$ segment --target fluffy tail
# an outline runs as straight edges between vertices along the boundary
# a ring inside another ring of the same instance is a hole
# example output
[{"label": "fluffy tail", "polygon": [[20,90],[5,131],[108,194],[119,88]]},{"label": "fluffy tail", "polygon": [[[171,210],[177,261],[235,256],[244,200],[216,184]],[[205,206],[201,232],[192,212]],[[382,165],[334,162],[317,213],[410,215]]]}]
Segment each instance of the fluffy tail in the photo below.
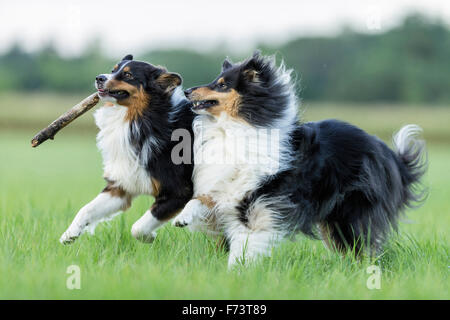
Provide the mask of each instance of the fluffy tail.
[{"label": "fluffy tail", "polygon": [[[427,160],[424,141],[419,138],[422,129],[415,125],[408,125],[400,129],[393,139],[394,147],[391,151],[383,142],[382,144],[384,152],[376,161],[366,159],[366,164],[363,168],[363,177],[370,177],[371,184],[364,183],[367,187],[361,188],[356,192],[349,193],[340,205],[335,207],[333,211],[320,226],[320,232],[327,246],[342,251],[351,248],[358,256],[362,249],[367,249],[370,255],[377,254],[392,228],[396,229],[399,216],[406,207],[414,207],[424,200],[427,194],[420,181],[427,168]],[[365,182],[364,178],[360,181]]]},{"label": "fluffy tail", "polygon": [[404,187],[404,204],[410,207],[414,207],[425,199],[427,195],[427,189],[422,187],[420,180],[426,171],[427,170],[428,162],[424,139],[419,138],[422,132],[422,128],[414,124],[410,124],[403,127],[394,135],[393,140],[394,150],[401,164],[400,169],[402,180]]}]

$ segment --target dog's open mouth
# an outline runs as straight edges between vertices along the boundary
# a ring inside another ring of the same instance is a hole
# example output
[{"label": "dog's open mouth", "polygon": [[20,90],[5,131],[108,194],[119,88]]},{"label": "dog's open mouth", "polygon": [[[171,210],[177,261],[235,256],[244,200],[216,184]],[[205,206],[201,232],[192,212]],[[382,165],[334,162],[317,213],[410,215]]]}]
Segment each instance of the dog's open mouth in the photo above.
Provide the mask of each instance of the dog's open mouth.
[{"label": "dog's open mouth", "polygon": [[192,108],[193,110],[197,110],[206,109],[214,106],[218,104],[218,101],[216,100],[200,100],[196,101],[192,101]]},{"label": "dog's open mouth", "polygon": [[129,95],[129,93],[127,91],[123,90],[119,90],[101,89],[99,87],[98,92],[101,97],[104,97],[108,96],[118,99],[124,99],[128,97]]}]

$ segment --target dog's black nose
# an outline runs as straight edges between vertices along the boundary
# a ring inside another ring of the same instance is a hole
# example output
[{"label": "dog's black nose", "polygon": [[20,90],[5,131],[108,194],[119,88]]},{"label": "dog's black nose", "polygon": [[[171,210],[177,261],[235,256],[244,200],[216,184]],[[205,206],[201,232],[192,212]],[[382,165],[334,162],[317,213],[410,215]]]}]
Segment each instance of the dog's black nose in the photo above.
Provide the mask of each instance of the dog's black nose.
[{"label": "dog's black nose", "polygon": [[96,77],[96,81],[99,82],[104,82],[108,79],[107,78],[106,76],[102,74],[103,75],[99,75]]}]

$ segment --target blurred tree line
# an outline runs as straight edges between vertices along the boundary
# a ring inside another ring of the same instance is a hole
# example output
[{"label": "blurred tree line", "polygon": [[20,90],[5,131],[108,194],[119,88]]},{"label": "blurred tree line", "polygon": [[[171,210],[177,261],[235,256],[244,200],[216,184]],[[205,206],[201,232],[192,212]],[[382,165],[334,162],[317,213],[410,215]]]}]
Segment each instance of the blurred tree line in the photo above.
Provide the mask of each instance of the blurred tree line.
[{"label": "blurred tree line", "polygon": [[[278,58],[283,58],[288,66],[296,71],[300,95],[305,100],[350,101],[372,102],[376,101],[418,103],[450,103],[450,29],[441,21],[436,21],[420,15],[410,15],[397,27],[380,34],[363,34],[349,30],[345,30],[335,37],[312,37],[295,39],[275,48],[269,45],[258,46],[267,54],[277,53]],[[80,56],[73,58],[62,58],[51,44],[35,53],[27,53],[16,44],[0,58],[0,90],[31,91],[35,90],[73,92],[92,92],[94,79],[97,74],[108,72],[121,57],[114,59],[102,55],[99,46],[93,45]],[[223,59],[230,53],[224,48],[205,53],[182,49],[175,50],[157,50],[134,56],[136,59],[150,62],[156,65],[164,65],[170,70],[180,73],[184,79],[184,87],[210,82],[218,73]],[[240,56],[230,56],[236,61],[246,57]]]}]

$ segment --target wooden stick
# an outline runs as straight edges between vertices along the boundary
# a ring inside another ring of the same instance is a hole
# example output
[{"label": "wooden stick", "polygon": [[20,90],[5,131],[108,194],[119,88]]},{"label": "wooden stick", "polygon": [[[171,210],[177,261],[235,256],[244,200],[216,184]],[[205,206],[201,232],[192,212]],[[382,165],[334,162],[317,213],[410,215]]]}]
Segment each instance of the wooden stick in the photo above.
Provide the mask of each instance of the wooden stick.
[{"label": "wooden stick", "polygon": [[57,132],[66,126],[74,120],[89,110],[97,104],[99,100],[99,97],[97,93],[94,93],[89,96],[73,107],[54,121],[47,127],[34,136],[31,142],[32,147],[36,147],[45,141],[49,139],[53,139]]}]

